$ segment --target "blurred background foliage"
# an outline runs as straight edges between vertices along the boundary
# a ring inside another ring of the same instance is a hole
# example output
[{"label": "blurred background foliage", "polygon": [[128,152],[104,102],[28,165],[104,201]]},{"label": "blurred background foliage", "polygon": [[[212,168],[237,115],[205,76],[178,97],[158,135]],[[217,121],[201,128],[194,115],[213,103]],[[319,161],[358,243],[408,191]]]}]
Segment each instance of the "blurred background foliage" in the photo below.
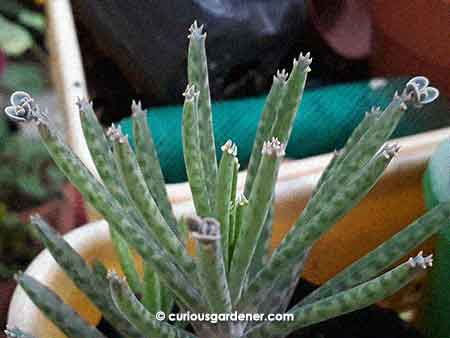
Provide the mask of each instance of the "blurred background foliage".
[{"label": "blurred background foliage", "polygon": [[[40,143],[30,139],[31,135],[26,135],[6,120],[2,114],[0,118],[0,254],[0,280],[8,280],[16,270],[25,268],[41,247],[35,243],[33,235],[29,232],[23,216],[28,210],[38,207],[47,201],[61,196],[61,188],[65,180],[63,176],[52,162],[44,146]],[[6,103],[6,98],[15,90],[25,90],[35,95],[39,95],[49,88],[48,74],[48,55],[45,45],[45,37],[46,23],[41,1],[0,0],[0,98],[2,105]]]},{"label": "blurred background foliage", "polygon": [[0,0],[0,88],[4,91],[13,91],[19,88],[26,88],[34,94],[41,92],[47,83],[45,68],[47,63],[47,53],[43,43],[45,31],[45,17],[38,3],[24,1],[10,0]]},{"label": "blurred background foliage", "polygon": [[65,181],[63,174],[56,168],[44,146],[39,142],[30,141],[30,137],[25,137],[20,133],[10,129],[7,121],[2,117],[0,121],[0,234],[0,280],[10,278],[15,271],[25,268],[41,247],[34,242],[34,236],[28,232],[28,225],[20,218],[20,213],[36,207],[53,198],[59,197],[62,185]]},{"label": "blurred background foliage", "polygon": [[59,194],[60,188],[64,180],[63,174],[58,170],[49,156],[44,146],[39,142],[30,142],[30,139],[9,129],[7,122],[4,118],[0,118],[0,125],[0,170],[0,201],[8,206],[15,211],[20,211],[38,206],[43,201],[47,200]]},{"label": "blurred background foliage", "polygon": [[17,215],[8,211],[7,206],[0,201],[0,259],[0,280],[10,279],[16,271],[20,270],[25,268],[38,252],[41,248],[36,243],[34,235],[29,230],[29,225],[22,223]]}]

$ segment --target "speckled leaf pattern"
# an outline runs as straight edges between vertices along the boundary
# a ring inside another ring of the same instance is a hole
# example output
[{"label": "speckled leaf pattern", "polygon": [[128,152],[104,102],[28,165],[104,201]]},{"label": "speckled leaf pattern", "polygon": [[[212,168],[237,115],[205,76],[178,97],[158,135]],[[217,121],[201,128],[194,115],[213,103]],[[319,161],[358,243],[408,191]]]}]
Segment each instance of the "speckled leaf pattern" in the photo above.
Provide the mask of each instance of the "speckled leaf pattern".
[{"label": "speckled leaf pattern", "polygon": [[267,262],[270,257],[270,251],[272,236],[273,217],[275,210],[274,197],[272,197],[272,201],[264,222],[260,237],[256,244],[255,252],[249,268],[248,274],[250,279],[253,279],[256,275],[262,268]]},{"label": "speckled leaf pattern", "polygon": [[204,217],[212,215],[212,211],[207,188],[205,181],[205,171],[201,156],[202,151],[200,147],[198,118],[198,92],[196,92],[196,88],[192,86],[188,86],[184,95],[185,97],[183,112],[183,124],[182,128],[183,148],[183,152],[187,175],[197,215]]},{"label": "speckled leaf pattern", "polygon": [[135,293],[139,294],[143,294],[143,286],[140,277],[135,268],[133,254],[129,246],[125,240],[121,236],[116,229],[110,227],[110,233],[114,248],[120,260],[121,266],[124,273],[131,287]]},{"label": "speckled leaf pattern", "polygon": [[[201,151],[200,155],[204,172],[204,180],[203,182],[206,186],[207,194],[211,209],[214,210],[214,204],[215,188],[217,172],[217,163],[212,121],[211,104],[206,51],[205,47],[206,33],[203,33],[203,27],[194,22],[190,29],[188,55],[188,80],[190,84],[195,86],[196,90],[199,91],[198,104],[198,116],[199,144]],[[201,215],[204,216],[212,216],[210,215]]]},{"label": "speckled leaf pattern", "polygon": [[117,135],[118,137],[114,137],[113,146],[115,158],[121,174],[129,193],[140,213],[145,219],[149,229],[153,236],[159,243],[161,248],[166,251],[180,267],[183,271],[189,275],[193,275],[194,265],[183,244],[167,224],[150,192],[148,190],[143,176],[126,136]]},{"label": "speckled leaf pattern", "polygon": [[20,328],[16,327],[8,327],[4,332],[7,337],[10,338],[34,338],[36,337],[32,335],[21,330]]},{"label": "speckled leaf pattern", "polygon": [[150,128],[147,123],[145,111],[141,109],[140,104],[133,103],[132,109],[133,111],[133,133],[136,149],[136,157],[149,191],[150,191],[162,214],[168,224],[176,234],[178,232],[176,227],[177,223],[168,196],[157,152],[153,140]]},{"label": "speckled leaf pattern", "polygon": [[280,288],[281,285],[287,285],[291,286],[291,283],[296,283],[300,275],[309,251],[307,251],[299,260],[291,272],[281,275],[274,275],[271,279],[271,283],[268,283],[268,287],[264,288],[260,287],[256,284],[250,284],[241,297],[235,307],[244,313],[251,312],[263,312],[270,307],[275,306],[284,306],[276,301],[280,299],[284,293],[288,292]]},{"label": "speckled leaf pattern", "polygon": [[143,292],[142,303],[148,311],[154,314],[161,309],[161,287],[158,275],[152,268],[149,264],[144,264],[144,284],[145,286]]},{"label": "speckled leaf pattern", "polygon": [[39,122],[38,127],[41,137],[55,162],[82,194],[84,198],[104,216],[111,226],[115,227],[128,243],[131,244],[146,261],[152,262],[160,277],[163,278],[165,283],[181,301],[188,302],[187,299],[193,300],[197,298],[195,288],[187,283],[183,274],[179,271],[170,258],[166,256],[159,246],[158,247],[150,235],[145,232],[145,229],[134,223],[132,219],[125,214],[117,202],[100,182],[95,178],[70,149],[54,133],[45,122]]},{"label": "speckled leaf pattern", "polygon": [[231,312],[231,300],[226,276],[225,267],[221,246],[220,238],[210,241],[198,240],[196,254],[199,278],[203,292],[208,303],[209,307],[211,313],[224,313]]},{"label": "speckled leaf pattern", "polygon": [[[377,119],[379,119],[382,112],[379,107],[372,107],[370,111],[366,112],[363,119],[352,132],[345,144],[338,154],[335,164],[337,167],[352,149],[353,150],[354,148],[363,137],[368,130],[372,128],[377,128],[377,123]],[[390,135],[386,138],[381,139],[383,143],[389,137],[392,132],[391,129],[393,130],[397,125],[398,121],[396,118],[391,121],[390,127],[386,128],[386,135]],[[382,125],[380,129],[385,129]]]},{"label": "speckled leaf pattern", "polygon": [[[79,99],[77,103],[79,108],[81,124],[88,148],[97,170],[104,184],[114,197],[128,213],[133,214],[135,210],[121,181],[115,164],[110,145],[93,109],[92,102],[89,102],[85,99]],[[128,243],[121,237],[119,233],[110,227],[110,232],[112,240],[123,270],[134,292],[142,293],[142,285],[134,264],[134,260]]]},{"label": "speckled leaf pattern", "polygon": [[342,217],[345,213],[358,203],[363,198],[376,182],[382,174],[384,170],[391,160],[396,151],[396,147],[387,146],[380,150],[377,154],[348,185],[342,187],[322,209],[309,220],[305,221],[303,217],[297,221],[285,237],[273,254],[269,262],[258,274],[246,291],[253,295],[257,295],[263,289],[272,283],[278,275],[287,271],[298,261],[317,239]]},{"label": "speckled leaf pattern", "polygon": [[302,255],[295,264],[291,271],[282,275],[277,279],[273,288],[273,292],[269,293],[267,297],[264,297],[262,302],[258,308],[258,312],[269,313],[284,313],[288,306],[299,280],[301,273],[303,270],[307,258],[309,254],[309,250]]},{"label": "speckled leaf pattern", "polygon": [[142,337],[137,331],[129,328],[126,321],[118,312],[114,311],[112,300],[107,290],[107,280],[94,273],[81,256],[59,235],[40,217],[32,217],[31,222],[36,229],[40,240],[46,247],[52,255],[55,260],[79,289],[88,296],[88,297],[98,308],[103,314],[107,320],[114,322],[117,329],[123,334],[130,337]]},{"label": "speckled leaf pattern", "polygon": [[294,121],[302,98],[305,85],[306,84],[307,74],[310,70],[309,66],[312,61],[308,52],[305,56],[301,53],[298,58],[294,60],[292,69],[285,86],[283,97],[281,98],[276,121],[271,132],[271,136],[278,138],[279,141],[283,143],[287,143],[289,139],[292,130],[292,126]]},{"label": "speckled leaf pattern", "polygon": [[145,332],[147,337],[170,338],[195,338],[197,337],[186,331],[166,323],[162,321],[158,321],[155,316],[151,313],[142,305],[129,288],[126,282],[114,274],[110,274],[110,288],[112,296],[117,307],[135,328],[136,328],[141,332]]},{"label": "speckled leaf pattern", "polygon": [[[255,333],[261,330],[267,338],[271,337],[284,336],[297,329],[318,323],[343,314],[360,309],[389,296],[393,294],[412,280],[428,266],[431,266],[431,257],[426,257],[418,256],[385,273],[381,276],[350,289],[336,294],[332,296],[308,305],[307,305],[288,312],[294,314],[294,321],[272,322],[266,325],[262,325],[254,329]],[[247,336],[252,337],[253,333],[249,332]]]},{"label": "speckled leaf pattern", "polygon": [[91,267],[93,272],[96,276],[97,278],[106,280],[107,275],[108,271],[106,267],[102,262],[98,260],[94,260]]},{"label": "speckled leaf pattern", "polygon": [[399,122],[407,108],[404,98],[397,95],[395,95],[392,101],[382,113],[376,110],[368,118],[371,124],[364,134],[360,135],[363,130],[358,130],[357,134],[352,137],[348,146],[344,147],[342,151],[338,155],[337,161],[328,174],[328,179],[322,183],[308,204],[301,217],[307,218],[318,210],[322,204],[327,203],[330,198],[339,190],[341,186],[347,184],[351,176],[349,173],[358,172],[374,155],[383,144],[389,139]]},{"label": "speckled leaf pattern", "polygon": [[236,160],[236,147],[230,140],[224,145],[222,147],[222,157],[220,162],[217,180],[215,197],[216,199],[215,208],[215,216],[221,227],[220,231],[221,233],[221,247],[223,251],[223,257],[226,269],[228,270],[229,262],[230,225],[231,199],[233,191],[234,175]]},{"label": "speckled leaf pattern", "polygon": [[[312,58],[302,54],[295,60],[289,78],[285,71],[277,72],[259,123],[243,192],[237,189],[239,164],[236,158],[236,146],[229,140],[222,148],[223,154],[218,168],[216,159],[203,27],[194,22],[189,33],[188,72],[189,84],[184,94],[182,133],[184,160],[196,214],[176,220],[172,211],[154,143],[141,104],[133,102],[133,132],[135,136],[135,153],[119,128],[110,127],[107,139],[90,103],[82,98],[78,101],[84,133],[100,179],[88,170],[74,153],[49,126],[50,120],[27,92],[14,92],[5,113],[12,120],[18,122],[32,121],[55,162],[91,205],[101,213],[110,226],[111,236],[126,277],[121,279],[114,271],[108,274],[104,265],[97,261],[90,267],[67,243],[40,218],[34,217],[32,221],[46,247],[73,281],[91,300],[124,338],[197,338],[183,328],[184,323],[169,324],[166,319],[159,322],[156,315],[160,310],[170,313],[175,302],[182,313],[285,313],[312,245],[365,196],[377,181],[398,150],[398,145],[384,145],[409,106],[420,107],[433,101],[438,95],[438,90],[428,86],[429,80],[421,76],[413,78],[385,109],[373,108],[353,132],[344,147],[336,152],[323,174],[308,204],[273,254],[269,255],[274,204],[274,188],[281,162],[302,97]],[[450,203],[442,203],[344,270],[290,309],[294,321],[221,323],[194,321],[190,323],[199,338],[283,338],[293,331],[364,307],[391,295],[432,264],[432,256],[423,257],[422,253],[389,271],[387,269],[412,249],[450,223]],[[103,334],[82,319],[52,291],[29,276],[19,274],[16,279],[32,300],[67,336],[75,338],[104,338]],[[143,258],[144,280],[137,274],[133,257],[134,251]],[[186,249],[188,236],[195,240],[196,255],[191,258]],[[7,334],[12,338],[32,338],[14,327]]]},{"label": "speckled leaf pattern", "polygon": [[301,304],[306,304],[321,298],[327,297],[337,292],[347,289],[372,278],[403,257],[409,252],[445,227],[449,225],[450,215],[450,203],[442,203],[431,210],[412,223],[388,240],[379,245],[379,246],[346,268],[301,301]]},{"label": "speckled leaf pattern", "polygon": [[244,195],[249,196],[255,179],[260,162],[263,143],[268,140],[273,136],[271,133],[274,123],[275,123],[280,102],[283,96],[286,82],[286,72],[280,72],[275,76],[274,76],[272,85],[265,102],[257,130],[247,169],[244,191]]},{"label": "speckled leaf pattern", "polygon": [[236,235],[236,222],[237,200],[238,195],[237,190],[237,182],[239,167],[239,162],[236,158],[233,168],[232,189],[230,196],[230,200],[229,223],[228,246],[228,263],[227,270],[228,272],[231,265],[232,257],[235,243]]},{"label": "speckled leaf pattern", "polygon": [[18,283],[31,299],[49,319],[69,337],[74,338],[106,338],[103,334],[94,327],[90,325],[83,319],[69,306],[63,302],[61,298],[48,288],[36,280],[32,277],[25,275],[19,275],[17,278]]},{"label": "speckled leaf pattern", "polygon": [[262,150],[263,155],[248,203],[248,206],[242,216],[242,221],[233,254],[233,263],[230,270],[229,279],[230,289],[233,301],[238,299],[244,286],[244,281],[248,272],[255,250],[257,241],[258,241],[269,209],[271,205],[278,169],[282,156],[284,156],[284,144],[280,143],[275,139],[265,142]]},{"label": "speckled leaf pattern", "polygon": [[233,263],[234,257],[234,253],[242,222],[244,213],[245,213],[245,210],[248,206],[248,201],[243,194],[239,194],[234,204],[233,209],[234,216],[233,233],[233,242],[230,249],[230,254],[231,264],[235,264]]}]

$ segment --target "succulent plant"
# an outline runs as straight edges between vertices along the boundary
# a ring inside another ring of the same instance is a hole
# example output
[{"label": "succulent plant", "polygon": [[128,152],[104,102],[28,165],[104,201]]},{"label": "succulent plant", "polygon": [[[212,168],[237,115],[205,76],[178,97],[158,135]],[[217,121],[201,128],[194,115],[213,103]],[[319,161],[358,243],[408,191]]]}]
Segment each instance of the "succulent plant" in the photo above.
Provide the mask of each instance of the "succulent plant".
[{"label": "succulent plant", "polygon": [[[113,125],[105,135],[96,118],[91,103],[82,98],[78,103],[84,134],[101,180],[88,170],[74,153],[61,139],[46,117],[28,97],[5,111],[16,120],[26,119],[36,124],[42,139],[57,165],[77,187],[88,202],[102,214],[109,224],[113,240],[120,255],[126,279],[113,272],[108,273],[99,261],[90,266],[54,231],[38,215],[31,220],[45,245],[76,285],[84,292],[123,337],[284,337],[293,331],[362,308],[393,294],[432,264],[432,257],[420,254],[389,270],[392,265],[448,223],[450,204],[440,204],[378,247],[346,268],[289,310],[288,304],[311,248],[318,239],[361,200],[374,185],[398,151],[398,146],[385,144],[410,105],[419,106],[435,99],[439,94],[424,77],[413,78],[385,109],[375,108],[368,112],[342,149],[336,152],[323,174],[307,206],[274,252],[269,252],[276,179],[301,99],[312,59],[308,53],[295,59],[289,77],[284,70],[276,73],[262,113],[247,173],[244,191],[240,193],[236,186],[239,164],[236,158],[237,146],[230,140],[223,146],[220,162],[216,161],[205,48],[205,32],[194,22],[189,35],[188,70],[189,84],[185,92],[182,133],[185,163],[196,214],[181,220],[175,218],[168,198],[153,141],[139,103],[132,104],[135,144],[133,150],[126,135]],[[98,329],[91,326],[49,289],[30,276],[20,273],[16,280],[33,301],[67,336],[89,338],[105,337]],[[191,332],[179,323],[172,324],[161,319],[159,311],[171,312],[174,301],[182,313],[205,314],[271,314],[288,312],[292,321],[249,320],[203,321],[193,319]],[[143,280],[137,273],[130,253],[133,248],[142,258],[146,267]],[[192,257],[186,247],[186,228],[197,245]],[[8,330],[11,337],[30,337],[17,328]]]}]

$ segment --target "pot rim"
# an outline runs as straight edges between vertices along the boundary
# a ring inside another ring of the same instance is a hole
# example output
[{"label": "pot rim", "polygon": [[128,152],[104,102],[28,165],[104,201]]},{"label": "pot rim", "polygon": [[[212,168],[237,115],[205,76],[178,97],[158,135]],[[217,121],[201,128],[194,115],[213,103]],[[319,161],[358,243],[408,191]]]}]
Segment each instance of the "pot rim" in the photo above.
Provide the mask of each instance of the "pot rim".
[{"label": "pot rim", "polygon": [[[307,200],[321,173],[333,154],[326,154],[305,159],[293,161],[286,161],[281,167],[276,190],[276,196],[277,204],[285,204],[281,213],[285,212],[286,204],[289,208],[295,200]],[[401,154],[402,162],[398,161],[389,166],[383,180],[396,174],[404,175],[408,169],[425,167],[426,162],[436,146],[443,140],[447,138],[450,128],[445,128],[395,140],[401,147]],[[21,288],[17,287],[10,303],[7,322],[11,325],[20,327],[33,333],[38,334],[42,324],[38,324],[36,318],[44,318],[42,314],[38,317],[37,309]],[[64,237],[73,248],[83,256],[93,247],[109,241],[109,232],[106,220],[100,220],[82,226],[67,233]],[[57,275],[64,274],[60,268],[55,268],[56,263],[48,251],[44,250],[34,259],[25,272],[33,276],[44,284],[53,286]],[[168,187],[170,199],[174,202],[174,211],[176,215],[192,213],[193,204],[190,198],[189,184],[183,183]],[[241,187],[244,181],[244,173],[240,173]],[[62,337],[56,333],[52,333],[53,338]],[[86,301],[82,305],[86,307]]]}]

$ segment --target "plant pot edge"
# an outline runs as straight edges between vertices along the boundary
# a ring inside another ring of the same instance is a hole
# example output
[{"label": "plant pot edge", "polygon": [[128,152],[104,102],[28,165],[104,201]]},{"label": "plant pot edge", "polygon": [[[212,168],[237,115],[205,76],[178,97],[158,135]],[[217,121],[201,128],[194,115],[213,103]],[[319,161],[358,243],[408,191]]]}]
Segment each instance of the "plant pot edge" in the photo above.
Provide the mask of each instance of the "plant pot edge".
[{"label": "plant pot edge", "polygon": [[[281,199],[284,203],[297,199],[307,199],[319,177],[321,171],[332,156],[331,153],[310,158],[283,163],[277,187],[277,203]],[[394,165],[388,169],[386,176],[392,176],[398,173],[403,176],[406,167],[425,167],[428,158],[440,142],[447,137],[450,132],[450,128],[446,128],[396,140],[402,147],[405,159],[404,165],[400,164]],[[39,336],[50,336],[54,338],[65,337],[58,331],[54,331],[49,323],[44,324],[39,321],[44,319],[21,289],[17,288],[14,293],[10,306],[8,316],[8,324],[18,326]],[[87,224],[68,233],[64,238],[82,255],[89,251],[90,247],[101,244],[107,246],[109,241],[109,233],[106,221],[102,220]],[[30,274],[48,286],[54,286],[57,274],[62,275],[62,271],[55,263],[49,252],[45,250],[36,257],[25,272]],[[172,201],[175,201],[175,214],[189,213],[193,211],[192,201],[189,200],[188,185],[184,183],[169,187],[169,193]],[[82,311],[86,311],[83,307],[89,306],[83,299],[78,305]],[[94,317],[100,315],[94,310],[88,309]],[[91,321],[95,324],[95,317]],[[243,182],[242,175],[239,180]],[[52,333],[48,334],[49,329]]]}]

